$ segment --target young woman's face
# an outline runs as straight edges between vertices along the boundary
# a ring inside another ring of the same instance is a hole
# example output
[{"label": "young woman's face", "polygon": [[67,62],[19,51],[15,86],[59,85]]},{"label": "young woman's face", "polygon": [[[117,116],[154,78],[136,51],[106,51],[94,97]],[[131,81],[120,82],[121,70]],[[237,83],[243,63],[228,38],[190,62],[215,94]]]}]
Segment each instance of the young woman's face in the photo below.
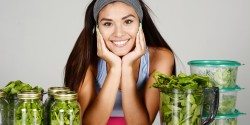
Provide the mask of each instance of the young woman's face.
[{"label": "young woman's face", "polygon": [[119,56],[123,56],[130,52],[134,47],[135,45],[136,36],[138,31],[139,23],[139,18],[133,7],[121,2],[116,2],[109,4],[102,9],[99,14],[98,21],[99,29],[102,35],[108,49],[115,54]]}]

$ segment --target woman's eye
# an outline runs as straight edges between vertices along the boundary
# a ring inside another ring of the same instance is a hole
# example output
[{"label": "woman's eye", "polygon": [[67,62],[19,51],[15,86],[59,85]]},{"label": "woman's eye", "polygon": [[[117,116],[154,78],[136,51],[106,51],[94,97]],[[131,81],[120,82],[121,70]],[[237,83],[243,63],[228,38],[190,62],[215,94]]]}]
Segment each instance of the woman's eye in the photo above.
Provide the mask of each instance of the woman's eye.
[{"label": "woman's eye", "polygon": [[110,22],[106,22],[102,25],[107,26],[111,26],[111,23]]},{"label": "woman's eye", "polygon": [[126,20],[125,22],[126,24],[130,24],[134,21],[130,20]]}]

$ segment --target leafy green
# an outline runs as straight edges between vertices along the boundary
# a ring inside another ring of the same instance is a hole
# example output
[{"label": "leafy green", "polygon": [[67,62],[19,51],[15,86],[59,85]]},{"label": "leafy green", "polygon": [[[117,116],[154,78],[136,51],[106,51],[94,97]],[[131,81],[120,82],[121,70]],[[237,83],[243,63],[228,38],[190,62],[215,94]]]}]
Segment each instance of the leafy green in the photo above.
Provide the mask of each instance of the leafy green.
[{"label": "leafy green", "polygon": [[209,124],[212,125],[237,125],[237,119],[235,118],[227,118],[223,119],[216,119],[211,123]]},{"label": "leafy green", "polygon": [[0,97],[0,125],[8,125],[9,121],[9,117],[8,112],[9,110],[8,103],[4,97]]},{"label": "leafy green", "polygon": [[192,74],[199,74],[206,75],[208,76],[215,87],[219,87],[220,89],[225,88],[232,88],[236,86],[237,69],[237,67],[193,67],[191,71]]},{"label": "leafy green", "polygon": [[28,99],[26,100],[20,100],[17,105],[17,108],[15,110],[15,125],[42,125],[43,123],[43,109],[42,104],[40,99]]},{"label": "leafy green", "polygon": [[80,125],[80,109],[78,104],[76,100],[59,100],[55,99],[57,100],[52,104],[51,109],[50,115],[51,119],[51,125]]},{"label": "leafy green", "polygon": [[168,76],[164,74],[157,72],[153,75],[156,81],[153,85],[153,87],[158,88],[159,88],[161,92],[160,94],[161,106],[160,104],[161,119],[163,123],[170,125],[181,125],[183,124],[198,125],[201,123],[201,119],[203,103],[204,99],[203,92],[204,88],[211,87],[212,87],[212,85],[209,81],[209,77],[194,74],[192,75],[187,75],[182,73],[177,76],[171,75],[173,76]]},{"label": "leafy green", "polygon": [[236,96],[234,95],[224,95],[222,92],[222,96],[220,96],[219,106],[218,110],[218,114],[225,114],[232,113],[234,111],[236,104]]},{"label": "leafy green", "polygon": [[15,80],[17,81],[11,81],[2,89],[5,93],[7,98],[7,100],[9,103],[10,111],[9,109],[10,124],[14,124],[14,107],[16,106],[17,102],[17,93],[24,92],[24,91],[28,91],[32,90],[43,93],[45,91],[42,88],[37,86],[33,88],[32,87],[29,83],[25,83],[19,80]]}]

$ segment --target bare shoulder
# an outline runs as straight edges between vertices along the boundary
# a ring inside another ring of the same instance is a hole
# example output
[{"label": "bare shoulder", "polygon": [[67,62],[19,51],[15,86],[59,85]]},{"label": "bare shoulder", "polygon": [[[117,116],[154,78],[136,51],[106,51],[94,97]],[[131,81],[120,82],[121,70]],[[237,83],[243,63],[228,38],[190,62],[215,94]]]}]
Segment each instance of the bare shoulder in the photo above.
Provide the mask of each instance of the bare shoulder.
[{"label": "bare shoulder", "polygon": [[155,71],[159,71],[163,73],[170,74],[171,74],[172,70],[173,70],[175,61],[174,56],[174,54],[169,50],[165,48],[159,47],[149,47],[150,59],[150,74],[154,72]]}]

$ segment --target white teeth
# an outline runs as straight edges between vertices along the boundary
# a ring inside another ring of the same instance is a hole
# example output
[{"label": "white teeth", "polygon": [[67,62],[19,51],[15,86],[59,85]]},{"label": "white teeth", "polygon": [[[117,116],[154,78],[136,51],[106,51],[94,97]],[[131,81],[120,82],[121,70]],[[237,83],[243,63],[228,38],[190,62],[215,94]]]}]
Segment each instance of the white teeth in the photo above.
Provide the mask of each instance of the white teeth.
[{"label": "white teeth", "polygon": [[113,42],[115,45],[120,47],[125,45],[128,41],[128,40],[124,41],[113,41]]}]

